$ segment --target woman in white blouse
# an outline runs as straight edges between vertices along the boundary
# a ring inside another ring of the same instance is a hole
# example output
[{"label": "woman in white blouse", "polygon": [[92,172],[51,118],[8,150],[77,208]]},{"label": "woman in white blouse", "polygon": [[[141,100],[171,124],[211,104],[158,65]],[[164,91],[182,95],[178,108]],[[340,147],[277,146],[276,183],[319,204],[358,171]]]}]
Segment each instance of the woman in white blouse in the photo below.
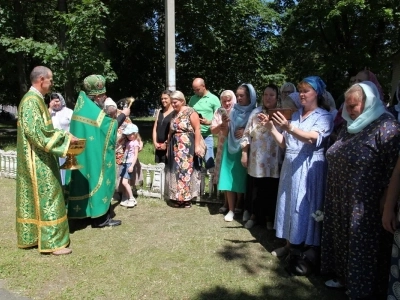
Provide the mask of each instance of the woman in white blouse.
[{"label": "woman in white blouse", "polygon": [[246,196],[245,211],[243,217],[246,229],[254,226],[256,221],[262,224],[267,223],[267,228],[272,230],[274,221],[280,172],[283,159],[283,152],[270,133],[265,127],[260,125],[260,121],[257,116],[261,113],[267,114],[268,109],[276,108],[278,103],[278,87],[273,84],[269,84],[265,89],[262,98],[262,105],[254,109],[250,116],[241,142],[242,150],[242,165],[247,168],[248,176],[248,186]]},{"label": "woman in white blouse", "polygon": [[[73,112],[72,110],[66,107],[65,101],[63,97],[60,93],[52,93],[50,98],[49,109],[50,114],[52,119],[53,127],[59,129],[69,132],[70,124]],[[62,185],[66,184],[65,183],[65,170],[60,170]],[[65,158],[60,157],[59,160],[60,166],[65,162]]]}]

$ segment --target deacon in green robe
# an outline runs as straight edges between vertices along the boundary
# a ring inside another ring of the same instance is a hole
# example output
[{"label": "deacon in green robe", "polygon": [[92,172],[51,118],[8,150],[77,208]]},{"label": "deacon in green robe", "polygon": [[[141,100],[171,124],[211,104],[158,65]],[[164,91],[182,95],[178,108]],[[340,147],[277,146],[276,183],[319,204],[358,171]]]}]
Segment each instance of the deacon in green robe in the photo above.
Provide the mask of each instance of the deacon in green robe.
[{"label": "deacon in green robe", "polygon": [[32,87],[24,96],[18,108],[17,151],[16,228],[18,248],[26,248],[37,246],[40,252],[51,253],[56,255],[69,254],[72,250],[67,247],[70,241],[69,234],[69,229],[60,175],[58,157],[65,156],[70,143],[73,138],[70,134],[62,130],[54,129],[48,109],[44,101],[44,95],[49,92],[52,85],[52,72],[48,68],[39,66],[34,68],[31,74]]},{"label": "deacon in green robe", "polygon": [[[84,79],[84,84],[87,94],[81,91],[77,100],[70,124],[70,132],[76,137],[86,139],[86,147],[82,154],[77,156],[78,163],[84,168],[67,172],[66,177],[67,188],[66,192],[66,196],[68,204],[68,218],[75,219],[91,218],[92,227],[116,226],[121,224],[121,221],[111,219],[110,206],[115,187],[115,179],[116,175],[115,164],[115,152],[117,125],[117,121],[107,116],[101,106],[106,98],[105,93],[105,80],[103,76],[99,75],[91,75]],[[88,95],[93,98],[93,100],[88,97]]]}]

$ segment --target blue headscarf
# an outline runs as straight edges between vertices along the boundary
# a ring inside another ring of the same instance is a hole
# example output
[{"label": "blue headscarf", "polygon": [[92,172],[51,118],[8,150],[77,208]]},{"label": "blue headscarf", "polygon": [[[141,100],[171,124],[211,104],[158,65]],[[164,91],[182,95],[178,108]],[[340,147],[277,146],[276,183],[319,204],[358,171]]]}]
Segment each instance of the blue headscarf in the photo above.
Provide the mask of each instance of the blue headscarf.
[{"label": "blue headscarf", "polygon": [[380,117],[386,110],[380,98],[380,94],[376,86],[373,82],[367,81],[363,81],[362,83],[358,83],[352,86],[358,85],[362,88],[366,96],[365,105],[363,110],[359,116],[354,120],[351,119],[347,111],[345,102],[343,107],[342,116],[347,122],[347,131],[350,133],[357,133],[364,129],[365,127]]},{"label": "blue headscarf", "polygon": [[326,85],[322,79],[318,76],[310,76],[305,78],[301,81],[306,82],[311,85],[313,89],[317,92],[318,96],[322,96],[325,91]]},{"label": "blue headscarf", "polygon": [[300,97],[299,92],[296,92],[289,94],[289,96],[293,101],[297,109],[300,109],[302,106],[300,101]]},{"label": "blue headscarf", "polygon": [[249,92],[250,98],[250,104],[246,106],[242,106],[237,103],[234,106],[230,114],[229,118],[230,118],[228,138],[228,151],[232,154],[236,153],[241,150],[240,139],[235,139],[235,132],[238,128],[245,127],[247,123],[249,117],[256,104],[256,93],[254,87],[250,84],[243,84],[239,87],[246,86]]}]

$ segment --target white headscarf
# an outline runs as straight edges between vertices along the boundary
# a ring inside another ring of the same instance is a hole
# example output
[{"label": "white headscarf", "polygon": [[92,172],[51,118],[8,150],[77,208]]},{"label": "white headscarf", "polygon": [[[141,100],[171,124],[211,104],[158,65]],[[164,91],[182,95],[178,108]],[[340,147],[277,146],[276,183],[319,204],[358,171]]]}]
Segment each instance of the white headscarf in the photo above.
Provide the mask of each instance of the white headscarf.
[{"label": "white headscarf", "polygon": [[373,82],[368,81],[364,81],[361,83],[354,84],[360,86],[363,90],[366,96],[365,104],[364,109],[358,117],[354,120],[351,119],[347,111],[345,102],[343,107],[342,116],[347,122],[347,131],[350,133],[357,133],[363,130],[364,128],[377,119],[384,113],[386,112],[386,108],[384,107],[383,103],[380,98],[380,94],[376,86]]}]

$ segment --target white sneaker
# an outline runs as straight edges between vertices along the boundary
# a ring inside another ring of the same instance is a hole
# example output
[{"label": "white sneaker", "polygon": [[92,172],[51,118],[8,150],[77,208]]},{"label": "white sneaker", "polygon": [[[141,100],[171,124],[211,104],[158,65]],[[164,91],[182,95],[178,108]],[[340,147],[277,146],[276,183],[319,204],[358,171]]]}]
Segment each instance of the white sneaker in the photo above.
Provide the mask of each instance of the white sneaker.
[{"label": "white sneaker", "polygon": [[224,220],[228,222],[232,222],[233,221],[234,213],[233,211],[230,211],[225,215]]},{"label": "white sneaker", "polygon": [[325,282],[325,286],[332,288],[334,288],[339,289],[344,287],[339,281],[335,279],[330,279],[332,280],[329,280]]},{"label": "white sneaker", "polygon": [[128,204],[127,202],[127,207],[132,208],[136,206],[137,204],[137,202],[135,198],[129,198],[131,199],[127,200]]},{"label": "white sneaker", "polygon": [[120,204],[121,206],[128,207],[128,204],[129,200],[123,200],[125,201],[121,201]]},{"label": "white sneaker", "polygon": [[254,220],[251,220],[251,219],[247,221],[244,226],[247,230],[248,229],[252,228],[255,224]]},{"label": "white sneaker", "polygon": [[250,214],[246,209],[243,214],[243,220],[242,218],[243,222],[247,222],[250,218]]}]

